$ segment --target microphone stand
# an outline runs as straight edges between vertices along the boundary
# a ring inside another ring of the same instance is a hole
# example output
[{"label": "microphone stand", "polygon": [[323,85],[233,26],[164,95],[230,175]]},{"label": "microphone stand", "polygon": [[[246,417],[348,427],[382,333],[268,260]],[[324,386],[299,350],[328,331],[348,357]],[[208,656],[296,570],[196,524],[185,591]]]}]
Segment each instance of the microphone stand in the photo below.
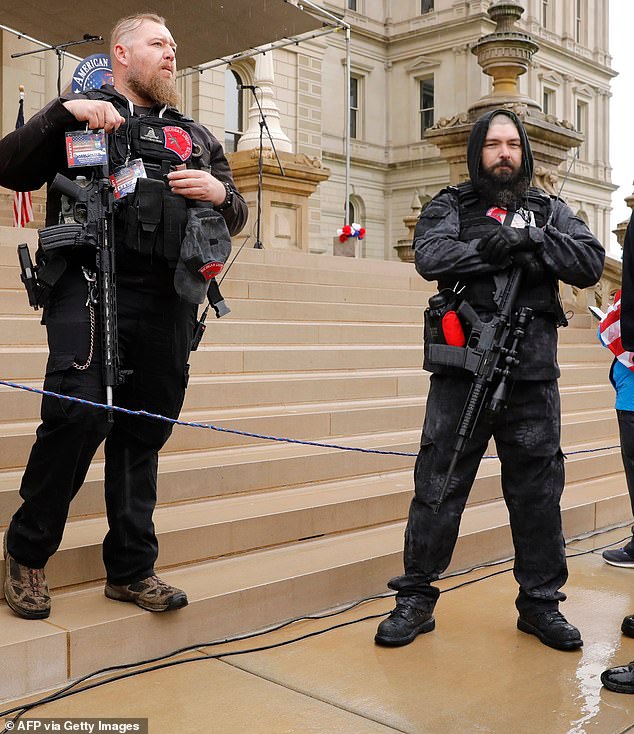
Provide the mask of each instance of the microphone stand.
[{"label": "microphone stand", "polygon": [[256,240],[254,244],[254,248],[259,249],[263,249],[263,245],[260,239],[261,215],[262,186],[263,170],[263,129],[266,129],[267,134],[277,161],[282,176],[286,175],[278,154],[259,100],[256,91],[260,87],[246,86],[242,88],[249,88],[252,93],[258,107],[259,113],[259,146],[258,169],[257,204],[256,229]]},{"label": "microphone stand", "polygon": [[85,34],[84,39],[77,41],[71,41],[59,44],[49,46],[29,51],[11,54],[11,58],[16,58],[44,51],[54,50],[58,59],[57,90],[58,96],[61,96],[61,74],[63,66],[63,57],[64,53],[68,47],[94,42],[103,42],[102,36],[93,36],[85,37],[90,34]]}]

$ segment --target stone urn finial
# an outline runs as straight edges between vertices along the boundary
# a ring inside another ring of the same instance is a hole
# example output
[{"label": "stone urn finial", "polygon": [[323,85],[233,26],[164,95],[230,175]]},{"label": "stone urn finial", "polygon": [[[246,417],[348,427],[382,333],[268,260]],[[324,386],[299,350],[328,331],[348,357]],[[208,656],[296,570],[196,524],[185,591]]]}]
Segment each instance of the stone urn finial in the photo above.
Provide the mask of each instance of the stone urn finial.
[{"label": "stone urn finial", "polygon": [[513,25],[517,22],[523,14],[524,10],[519,4],[505,0],[499,0],[492,4],[487,12],[493,21],[496,22],[496,33],[505,33],[514,31]]},{"label": "stone urn finial", "polygon": [[508,97],[519,97],[518,77],[526,73],[532,57],[539,47],[529,35],[518,30],[515,25],[525,10],[519,3],[512,0],[501,0],[490,5],[488,15],[496,24],[495,32],[482,37],[473,45],[471,50],[477,57],[478,63],[486,74],[493,78],[493,96]]}]

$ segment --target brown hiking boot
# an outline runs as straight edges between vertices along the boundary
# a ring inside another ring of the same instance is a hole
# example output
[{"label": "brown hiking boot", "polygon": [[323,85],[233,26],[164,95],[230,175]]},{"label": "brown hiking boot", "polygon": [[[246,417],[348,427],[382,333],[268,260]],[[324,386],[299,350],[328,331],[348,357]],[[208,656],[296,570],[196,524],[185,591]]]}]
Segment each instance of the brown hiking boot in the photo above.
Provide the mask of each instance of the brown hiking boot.
[{"label": "brown hiking boot", "polygon": [[17,615],[26,619],[44,619],[50,615],[51,601],[44,571],[43,569],[33,569],[18,563],[7,551],[7,531],[5,531],[4,540],[5,573],[4,588],[4,594],[8,605]]},{"label": "brown hiking boot", "polygon": [[178,609],[188,605],[188,600],[185,592],[166,583],[157,576],[153,575],[136,583],[125,585],[116,585],[106,582],[104,592],[106,597],[114,600],[134,603],[143,609],[154,612],[161,612]]}]

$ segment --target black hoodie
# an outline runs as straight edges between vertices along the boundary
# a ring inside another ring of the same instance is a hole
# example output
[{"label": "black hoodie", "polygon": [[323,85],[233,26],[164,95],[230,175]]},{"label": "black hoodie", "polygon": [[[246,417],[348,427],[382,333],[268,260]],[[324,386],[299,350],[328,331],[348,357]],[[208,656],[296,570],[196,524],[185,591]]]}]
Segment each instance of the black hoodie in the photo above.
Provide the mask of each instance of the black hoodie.
[{"label": "black hoodie", "polygon": [[496,109],[481,116],[474,124],[469,137],[467,151],[467,162],[470,178],[475,188],[479,190],[480,167],[483,146],[492,118],[497,115],[505,115],[514,123],[518,131],[522,147],[522,168],[529,182],[532,178],[534,165],[532,152],[528,136],[520,119],[515,113],[507,109]]}]

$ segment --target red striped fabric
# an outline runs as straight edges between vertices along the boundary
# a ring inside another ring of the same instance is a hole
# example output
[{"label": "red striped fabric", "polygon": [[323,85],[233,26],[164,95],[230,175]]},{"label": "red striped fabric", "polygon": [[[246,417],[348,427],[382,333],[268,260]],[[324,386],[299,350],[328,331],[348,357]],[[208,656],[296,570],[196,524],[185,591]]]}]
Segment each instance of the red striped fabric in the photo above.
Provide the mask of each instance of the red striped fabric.
[{"label": "red striped fabric", "polygon": [[605,316],[599,323],[599,337],[601,341],[615,356],[619,361],[630,370],[634,371],[634,353],[624,349],[621,340],[621,329],[620,325],[621,305],[621,291],[620,289],[615,293],[614,302],[608,309]]},{"label": "red striped fabric", "polygon": [[[31,192],[16,192],[14,193],[13,210],[13,223],[14,227],[24,227],[33,219],[32,200]],[[15,128],[17,129],[21,127],[25,124],[23,107],[24,105],[22,90],[19,105]]]},{"label": "red striped fabric", "polygon": [[32,199],[31,192],[14,192],[13,211],[13,225],[16,227],[25,227],[33,218]]}]

